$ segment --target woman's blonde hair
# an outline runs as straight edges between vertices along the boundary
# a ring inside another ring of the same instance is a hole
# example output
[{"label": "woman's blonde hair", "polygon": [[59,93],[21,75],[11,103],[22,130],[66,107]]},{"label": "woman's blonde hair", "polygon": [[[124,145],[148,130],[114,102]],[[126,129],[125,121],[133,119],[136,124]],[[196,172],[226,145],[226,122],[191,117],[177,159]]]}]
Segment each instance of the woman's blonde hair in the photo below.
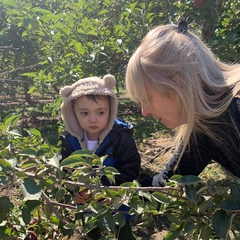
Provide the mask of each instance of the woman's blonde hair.
[{"label": "woman's blonde hair", "polygon": [[[159,93],[167,95],[169,91],[175,91],[178,95],[182,110],[182,117],[186,120],[186,124],[179,126],[176,130],[175,146],[178,150],[181,149],[180,158],[189,143],[192,135],[196,140],[196,133],[202,132],[210,137],[216,142],[218,141],[217,133],[220,129],[215,129],[214,125],[220,121],[219,118],[228,108],[234,97],[239,96],[240,90],[240,65],[236,64],[226,64],[219,61],[217,59],[211,51],[200,39],[197,35],[188,30],[184,33],[178,33],[178,25],[162,25],[154,28],[145,36],[140,45],[129,61],[126,73],[126,87],[130,98],[134,101],[139,104],[144,101],[147,105],[149,102],[146,86],[150,85],[159,91]],[[231,124],[238,131],[232,120]]]}]

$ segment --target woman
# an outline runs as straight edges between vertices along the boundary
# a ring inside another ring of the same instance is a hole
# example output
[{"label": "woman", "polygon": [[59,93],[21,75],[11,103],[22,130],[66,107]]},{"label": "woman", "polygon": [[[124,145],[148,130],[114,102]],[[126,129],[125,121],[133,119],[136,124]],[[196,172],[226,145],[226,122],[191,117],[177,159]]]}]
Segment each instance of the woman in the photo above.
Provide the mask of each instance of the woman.
[{"label": "woman", "polygon": [[130,98],[141,106],[143,116],[151,115],[155,119],[170,129],[176,129],[176,135],[174,147],[174,154],[164,170],[153,177],[142,182],[142,186],[164,186],[170,177],[175,174],[186,175],[199,175],[211,160],[215,160],[236,176],[240,177],[240,64],[226,64],[218,60],[207,46],[193,33],[188,30],[186,21],[180,21],[178,25],[166,25],[158,26],[148,32],[131,58],[128,65],[126,75],[126,85]]}]

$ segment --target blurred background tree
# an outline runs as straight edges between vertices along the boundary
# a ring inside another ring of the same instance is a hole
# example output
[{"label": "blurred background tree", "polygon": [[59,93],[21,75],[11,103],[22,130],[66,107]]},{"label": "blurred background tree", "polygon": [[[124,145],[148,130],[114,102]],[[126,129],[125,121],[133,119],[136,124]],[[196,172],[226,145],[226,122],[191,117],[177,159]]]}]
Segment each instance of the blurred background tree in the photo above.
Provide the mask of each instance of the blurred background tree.
[{"label": "blurred background tree", "polygon": [[[211,48],[220,59],[227,62],[236,62],[240,60],[240,24],[239,18],[240,4],[239,0],[177,0],[158,1],[148,0],[98,0],[44,0],[39,1],[33,0],[0,0],[0,90],[3,96],[15,99],[23,95],[26,102],[31,105],[36,94],[44,98],[58,99],[58,92],[61,86],[72,83],[80,78],[95,75],[102,76],[107,73],[115,74],[117,81],[117,92],[124,88],[125,67],[130,57],[148,30],[159,24],[176,23],[180,18],[189,19],[189,28],[195,31]],[[53,110],[60,108],[57,99],[53,106],[44,109],[53,115]]]}]

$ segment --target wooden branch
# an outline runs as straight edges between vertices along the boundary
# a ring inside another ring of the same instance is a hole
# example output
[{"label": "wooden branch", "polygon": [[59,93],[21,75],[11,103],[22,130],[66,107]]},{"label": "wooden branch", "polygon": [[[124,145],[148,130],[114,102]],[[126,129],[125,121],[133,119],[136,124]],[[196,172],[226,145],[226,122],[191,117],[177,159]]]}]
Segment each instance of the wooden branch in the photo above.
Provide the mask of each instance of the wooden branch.
[{"label": "wooden branch", "polygon": [[180,191],[179,188],[167,187],[132,187],[114,186],[100,186],[88,184],[76,182],[66,180],[66,181],[63,182],[63,184],[67,184],[73,186],[80,187],[84,187],[94,189],[106,189],[113,190],[126,189],[126,190],[130,189],[138,191],[147,191],[156,192],[160,192],[164,191],[164,194],[167,189],[173,190]]},{"label": "wooden branch", "polygon": [[39,65],[39,63],[29,66],[25,66],[27,67],[20,66],[12,70],[7,71],[0,73],[0,76],[8,75],[9,74],[16,71],[26,69],[33,68]]},{"label": "wooden branch", "polygon": [[47,203],[57,217],[63,224],[67,224],[68,223],[55,208],[54,205],[49,197],[43,192],[42,191],[41,196]]}]

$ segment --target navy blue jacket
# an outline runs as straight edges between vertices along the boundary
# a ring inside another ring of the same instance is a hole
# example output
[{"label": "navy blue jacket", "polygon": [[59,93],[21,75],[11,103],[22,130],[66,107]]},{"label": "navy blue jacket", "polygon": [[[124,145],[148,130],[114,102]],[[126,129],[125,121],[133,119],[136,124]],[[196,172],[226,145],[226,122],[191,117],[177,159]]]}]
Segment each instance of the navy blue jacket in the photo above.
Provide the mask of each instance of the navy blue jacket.
[{"label": "navy blue jacket", "polygon": [[[122,120],[116,118],[112,129],[100,145],[95,154],[99,156],[99,157],[103,156],[108,155],[103,164],[106,166],[111,166],[115,168],[119,171],[120,175],[115,175],[116,185],[119,185],[125,182],[130,182],[138,178],[140,169],[140,156],[137,149],[136,144],[132,136],[133,134],[133,126]],[[62,142],[62,147],[61,152],[62,156],[62,160],[69,156],[73,152],[82,148],[77,138],[68,133],[67,134],[63,134],[60,138]],[[109,182],[103,179],[102,180],[102,185],[109,185]]]}]

